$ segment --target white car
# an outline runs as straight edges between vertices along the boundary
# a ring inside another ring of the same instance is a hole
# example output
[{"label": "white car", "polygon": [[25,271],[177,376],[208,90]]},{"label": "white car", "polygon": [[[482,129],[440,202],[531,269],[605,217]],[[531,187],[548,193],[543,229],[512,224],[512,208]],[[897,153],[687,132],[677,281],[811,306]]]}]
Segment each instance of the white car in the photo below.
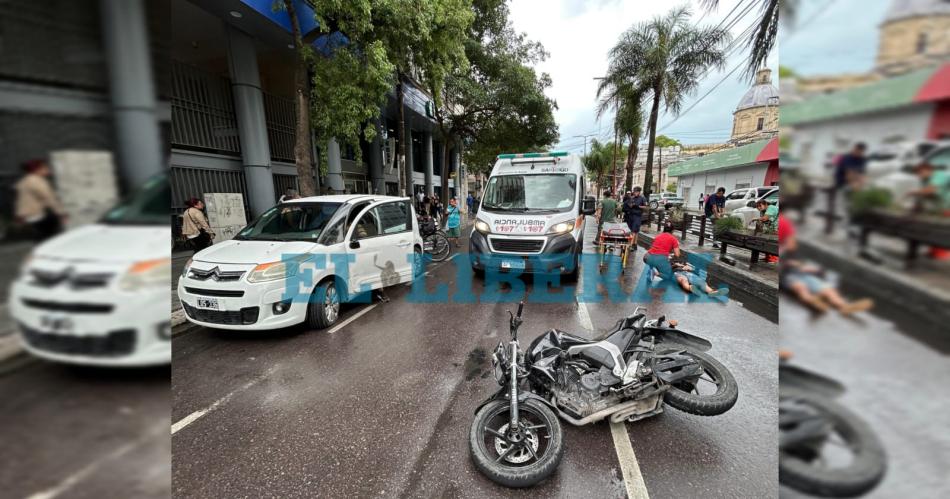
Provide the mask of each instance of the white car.
[{"label": "white car", "polygon": [[667,192],[661,192],[663,193],[651,194],[649,202],[650,209],[656,210],[660,208],[667,209],[678,206],[684,206],[684,199],[675,193]]},{"label": "white car", "polygon": [[740,208],[735,209],[729,213],[729,216],[737,217],[743,220],[744,226],[748,227],[755,219],[762,216],[756,206],[759,200],[764,200],[770,204],[777,204],[779,201],[779,188],[774,186],[766,193],[753,200],[748,201],[746,205]]},{"label": "white car", "polygon": [[341,303],[376,289],[412,281],[421,267],[423,242],[412,204],[408,198],[360,195],[337,195],[302,198],[282,203],[265,212],[231,239],[199,251],[185,266],[177,286],[177,291],[188,321],[211,328],[250,330],[263,330],[281,328],[305,322],[312,328],[327,328],[337,321]]},{"label": "white car", "polygon": [[79,227],[51,239],[36,247],[22,267],[20,275],[11,286],[9,307],[26,351],[38,357],[66,363],[106,366],[144,366],[169,364],[171,360],[170,323],[171,262],[169,248],[168,208],[170,204],[170,191],[167,177],[161,176],[150,181],[137,193],[108,212],[99,223]]},{"label": "white car", "polygon": [[772,186],[765,186],[763,187],[757,187],[737,189],[727,194],[724,207],[724,213],[730,213],[736,209],[746,207],[750,201],[754,201],[760,197],[766,195],[776,187]]},{"label": "white car", "polygon": [[909,141],[883,145],[868,155],[866,169],[867,177],[873,180],[893,174],[899,174],[919,163],[926,157],[930,156],[939,149],[945,150],[950,145],[950,141],[927,141]]}]

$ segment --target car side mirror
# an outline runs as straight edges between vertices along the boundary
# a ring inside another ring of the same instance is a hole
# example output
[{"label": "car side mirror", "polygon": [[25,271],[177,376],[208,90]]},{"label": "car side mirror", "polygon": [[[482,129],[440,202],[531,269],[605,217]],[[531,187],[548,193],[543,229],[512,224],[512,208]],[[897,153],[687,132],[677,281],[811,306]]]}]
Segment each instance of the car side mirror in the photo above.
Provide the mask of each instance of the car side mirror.
[{"label": "car side mirror", "polygon": [[594,215],[596,211],[596,199],[592,196],[586,196],[582,201],[580,210],[582,215]]},{"label": "car side mirror", "polygon": [[359,241],[357,240],[351,240],[349,246],[352,249],[357,249],[361,247],[361,245]]}]

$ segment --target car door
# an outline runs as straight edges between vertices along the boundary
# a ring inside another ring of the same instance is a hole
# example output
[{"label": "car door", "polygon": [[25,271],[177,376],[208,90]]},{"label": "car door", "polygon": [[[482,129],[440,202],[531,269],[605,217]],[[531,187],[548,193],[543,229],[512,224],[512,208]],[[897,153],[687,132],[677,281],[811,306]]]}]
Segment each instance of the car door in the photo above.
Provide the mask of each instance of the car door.
[{"label": "car door", "polygon": [[358,215],[349,230],[346,245],[348,253],[352,256],[349,263],[349,293],[354,294],[398,283],[401,279],[400,271],[405,266],[401,259],[408,260],[405,255],[407,247],[411,253],[411,225],[408,225],[408,217],[402,217],[401,226],[393,221],[395,210],[400,210],[399,206],[387,206],[396,203],[406,203],[406,201],[372,203]]},{"label": "car door", "polygon": [[[408,200],[398,200],[381,203],[376,209],[382,233],[389,242],[386,251],[386,271],[388,278],[382,278],[383,287],[411,280],[412,268],[412,258],[414,237],[413,214]],[[387,266],[392,262],[392,270]],[[395,276],[389,272],[395,271]]]}]

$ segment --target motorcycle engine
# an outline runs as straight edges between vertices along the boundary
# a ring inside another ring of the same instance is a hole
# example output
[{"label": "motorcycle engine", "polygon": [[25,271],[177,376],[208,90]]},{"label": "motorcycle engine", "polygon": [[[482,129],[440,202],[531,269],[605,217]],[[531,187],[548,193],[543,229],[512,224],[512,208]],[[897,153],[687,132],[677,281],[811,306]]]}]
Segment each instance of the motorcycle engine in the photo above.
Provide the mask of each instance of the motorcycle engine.
[{"label": "motorcycle engine", "polygon": [[558,404],[564,411],[573,417],[582,418],[617,404],[620,400],[620,396],[610,391],[609,387],[616,384],[619,380],[611,374],[607,368],[603,367],[598,371],[591,371],[580,373],[573,367],[565,367],[559,373],[559,382],[552,389],[552,393],[556,396]]}]

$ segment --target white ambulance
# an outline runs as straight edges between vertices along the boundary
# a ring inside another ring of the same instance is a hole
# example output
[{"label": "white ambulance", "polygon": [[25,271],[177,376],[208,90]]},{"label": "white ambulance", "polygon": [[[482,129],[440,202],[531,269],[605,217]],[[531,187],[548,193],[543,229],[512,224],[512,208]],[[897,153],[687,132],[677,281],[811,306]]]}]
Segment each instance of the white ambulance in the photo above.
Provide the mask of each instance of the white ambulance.
[{"label": "white ambulance", "polygon": [[579,156],[565,152],[543,152],[499,155],[486,185],[470,240],[470,255],[473,269],[478,274],[490,269],[531,273],[559,273],[577,277],[579,258],[582,251],[585,216],[595,214],[596,199],[586,194],[586,172]]}]

